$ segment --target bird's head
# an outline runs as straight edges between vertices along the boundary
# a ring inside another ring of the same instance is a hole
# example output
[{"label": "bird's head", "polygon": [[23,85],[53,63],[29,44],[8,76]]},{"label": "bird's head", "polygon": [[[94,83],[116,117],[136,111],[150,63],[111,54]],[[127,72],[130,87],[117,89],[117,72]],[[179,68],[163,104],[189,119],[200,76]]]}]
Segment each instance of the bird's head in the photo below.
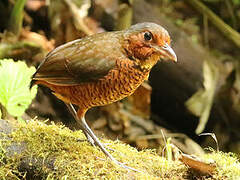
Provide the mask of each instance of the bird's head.
[{"label": "bird's head", "polygon": [[151,69],[153,65],[155,65],[158,60],[163,59],[168,60],[177,61],[177,59],[176,55],[173,50],[170,46],[170,37],[167,31],[162,27],[161,26],[154,23],[140,23],[130,27],[129,29],[125,31],[124,36],[124,49],[126,52],[129,58],[135,60],[137,64],[142,69],[150,70]]}]

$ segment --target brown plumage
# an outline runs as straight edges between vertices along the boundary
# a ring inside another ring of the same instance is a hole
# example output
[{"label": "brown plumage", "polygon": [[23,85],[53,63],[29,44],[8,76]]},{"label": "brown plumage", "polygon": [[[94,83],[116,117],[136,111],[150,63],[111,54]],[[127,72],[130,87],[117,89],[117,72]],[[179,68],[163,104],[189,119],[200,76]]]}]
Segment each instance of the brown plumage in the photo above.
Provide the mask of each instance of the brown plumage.
[{"label": "brown plumage", "polygon": [[[148,76],[151,69],[160,59],[169,59],[177,62],[176,55],[170,47],[170,38],[166,30],[157,24],[151,23],[142,23],[131,26],[128,30],[100,33],[70,42],[58,47],[47,55],[44,61],[41,63],[33,77],[32,85],[37,84],[42,84],[50,88],[57,97],[66,103],[69,109],[80,124],[84,133],[92,144],[94,143],[100,147],[103,152],[115,162],[122,166],[127,167],[117,161],[111,156],[93,133],[86,123],[84,117],[87,110],[92,107],[105,105],[122,99],[128,96],[134,92]],[[79,108],[76,114],[72,104],[76,104]]]}]

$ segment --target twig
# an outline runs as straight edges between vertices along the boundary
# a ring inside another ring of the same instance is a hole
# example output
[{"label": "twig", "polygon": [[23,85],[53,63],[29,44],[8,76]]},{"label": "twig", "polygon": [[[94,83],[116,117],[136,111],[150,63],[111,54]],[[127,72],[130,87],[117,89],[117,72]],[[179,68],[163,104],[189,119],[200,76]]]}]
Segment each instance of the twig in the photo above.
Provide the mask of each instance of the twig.
[{"label": "twig", "polygon": [[234,10],[232,6],[231,1],[227,0],[223,1],[225,2],[228,12],[229,13],[231,17],[232,23],[233,28],[236,29],[237,27],[236,18],[234,14]]},{"label": "twig", "polygon": [[198,0],[187,0],[193,7],[201,13],[207,16],[208,18],[212,23],[214,25],[218,28],[220,32],[221,32],[229,39],[238,47],[240,47],[240,34],[232,28],[221,19],[206,6]]},{"label": "twig", "polygon": [[203,15],[203,19],[204,33],[204,43],[207,48],[209,48],[209,44],[208,33],[208,19],[206,15],[204,13]]},{"label": "twig", "polygon": [[16,2],[12,11],[11,14],[8,27],[8,30],[15,34],[17,37],[20,33],[20,31],[22,27],[23,13],[24,6],[26,2],[26,0],[20,0],[16,1]]}]

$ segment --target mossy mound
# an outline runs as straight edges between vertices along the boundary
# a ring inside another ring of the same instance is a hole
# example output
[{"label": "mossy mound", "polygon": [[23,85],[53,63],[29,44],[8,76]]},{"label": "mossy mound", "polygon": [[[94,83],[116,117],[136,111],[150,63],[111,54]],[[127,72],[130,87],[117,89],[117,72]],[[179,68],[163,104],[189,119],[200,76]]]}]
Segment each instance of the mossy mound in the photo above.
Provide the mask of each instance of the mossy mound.
[{"label": "mossy mound", "polygon": [[[36,121],[31,121],[27,124],[18,124],[16,130],[2,138],[0,149],[0,158],[2,166],[0,168],[0,179],[75,179],[186,179],[194,177],[202,179],[202,175],[196,175],[183,164],[179,161],[169,161],[163,157],[159,156],[154,150],[149,150],[139,151],[134,148],[122,143],[118,141],[102,140],[109,148],[114,149],[111,153],[118,161],[123,162],[128,166],[138,169],[141,173],[126,170],[114,164],[97,148],[90,145],[81,131],[74,132],[63,126],[54,124],[48,125],[42,122]],[[225,179],[233,177],[240,177],[240,174],[232,175],[238,171],[233,171],[224,167],[224,163],[220,163],[218,169],[214,175],[207,177],[210,179]],[[224,159],[233,158],[233,157],[223,153],[213,153],[207,156],[217,162]],[[231,162],[239,168],[240,164],[237,159],[230,159],[227,166],[231,166]],[[14,150],[15,154],[7,152]],[[223,168],[227,171],[222,171]]]},{"label": "mossy mound", "polygon": [[212,153],[205,154],[202,158],[209,162],[209,160],[214,162],[215,164],[216,162],[216,170],[215,174],[212,175],[213,178],[218,179],[227,179],[236,180],[240,180],[240,164],[239,160],[235,154],[230,152],[231,153],[217,152],[210,148],[210,151],[212,151]]}]

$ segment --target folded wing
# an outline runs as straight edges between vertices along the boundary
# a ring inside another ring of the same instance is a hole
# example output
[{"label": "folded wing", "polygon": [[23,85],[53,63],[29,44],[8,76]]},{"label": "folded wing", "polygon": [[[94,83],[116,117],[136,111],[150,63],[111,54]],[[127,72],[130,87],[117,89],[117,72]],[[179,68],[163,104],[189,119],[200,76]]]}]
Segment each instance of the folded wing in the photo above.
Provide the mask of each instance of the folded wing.
[{"label": "folded wing", "polygon": [[[79,39],[65,44],[55,49],[46,56],[45,60],[41,63],[36,72],[33,76],[33,81],[41,80],[52,84],[61,85],[76,85],[81,83],[95,81],[107,75],[109,71],[115,67],[115,60],[118,55],[114,51],[112,56],[106,55],[109,54],[109,49],[108,51],[99,45],[103,44],[105,43],[95,43],[94,40],[90,37],[83,39]],[[96,40],[100,40],[101,36]],[[116,47],[118,45],[115,43]]]}]

